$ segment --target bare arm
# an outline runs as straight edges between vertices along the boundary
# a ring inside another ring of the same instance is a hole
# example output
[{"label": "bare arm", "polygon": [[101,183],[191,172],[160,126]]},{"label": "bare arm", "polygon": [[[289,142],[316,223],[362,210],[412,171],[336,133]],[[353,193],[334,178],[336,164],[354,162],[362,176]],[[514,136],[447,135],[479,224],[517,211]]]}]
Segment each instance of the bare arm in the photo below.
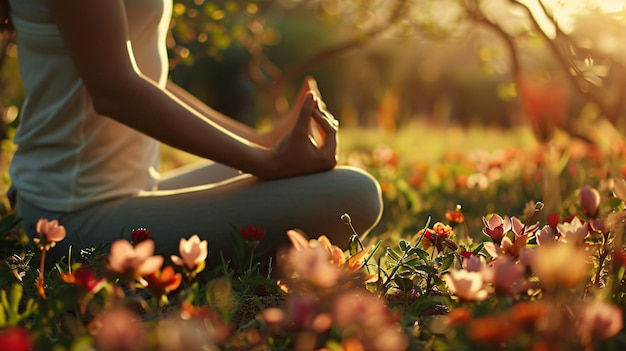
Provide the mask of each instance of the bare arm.
[{"label": "bare arm", "polygon": [[[222,123],[214,121],[182,101],[166,90],[160,88],[148,78],[142,75],[134,65],[127,47],[128,35],[123,0],[92,1],[76,0],[50,0],[57,25],[98,112],[176,148],[256,175],[262,178],[278,178],[319,171],[331,168],[335,165],[336,131],[320,111],[311,92],[306,93],[299,107],[296,122],[291,132],[272,149],[265,148],[246,138],[247,134],[238,135]],[[308,138],[308,123],[312,117],[326,136],[323,147],[315,147]]]},{"label": "bare arm", "polygon": [[[260,133],[255,129],[247,125],[226,116],[213,109],[187,91],[183,88],[168,80],[166,89],[182,101],[203,114],[205,117],[210,119],[217,124],[233,133],[264,147],[270,148],[276,145],[284,135],[285,135],[292,129],[295,122],[294,118],[298,111],[292,110],[286,115],[278,119],[271,130],[265,133]],[[303,82],[297,95],[294,102],[294,108],[302,104],[305,94],[311,90],[316,97],[321,98],[316,81],[311,77],[307,77]],[[322,110],[326,108],[323,104]]]}]

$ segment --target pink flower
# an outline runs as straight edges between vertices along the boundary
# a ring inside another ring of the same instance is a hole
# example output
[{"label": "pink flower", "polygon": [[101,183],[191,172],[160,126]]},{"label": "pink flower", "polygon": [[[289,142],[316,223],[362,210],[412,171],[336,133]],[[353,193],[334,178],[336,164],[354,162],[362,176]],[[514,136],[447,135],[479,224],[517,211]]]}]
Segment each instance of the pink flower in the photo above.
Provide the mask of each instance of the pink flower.
[{"label": "pink flower", "polygon": [[341,275],[341,271],[339,266],[332,263],[330,254],[326,249],[321,246],[312,246],[298,250],[294,248],[290,249],[287,256],[288,265],[298,276],[301,279],[322,288],[329,288],[335,286],[338,282]]},{"label": "pink flower", "polygon": [[58,220],[47,221],[44,217],[38,220],[36,226],[36,230],[40,237],[33,240],[41,249],[46,251],[55,246],[56,242],[58,242],[64,239],[66,235],[66,231],[64,227],[59,224]]},{"label": "pink flower", "polygon": [[526,288],[527,284],[526,280],[524,279],[525,271],[525,267],[521,264],[515,262],[510,258],[507,257],[496,261],[493,267],[493,282],[496,292],[507,294],[514,294]]},{"label": "pink flower", "polygon": [[561,223],[557,225],[557,229],[560,234],[560,241],[564,243],[569,243],[582,244],[589,233],[588,225],[583,222],[576,216],[569,222]]},{"label": "pink flower", "polygon": [[585,186],[580,189],[580,193],[579,195],[581,207],[583,208],[587,216],[594,218],[597,216],[600,204],[601,198],[599,191],[589,186]]},{"label": "pink flower", "polygon": [[130,280],[142,277],[157,271],[163,264],[163,256],[153,256],[154,252],[154,241],[150,239],[144,241],[133,247],[127,240],[121,239],[114,242],[111,246],[110,254],[108,258],[107,269],[112,272],[116,273]]},{"label": "pink flower", "polygon": [[483,222],[485,226],[483,229],[483,233],[491,238],[496,244],[500,244],[501,241],[505,234],[511,230],[511,223],[508,215],[503,218],[497,214],[493,214],[487,221],[487,217],[483,217]]},{"label": "pink flower", "polygon": [[188,239],[182,238],[180,239],[179,248],[180,257],[174,255],[170,256],[173,263],[184,268],[189,272],[193,272],[197,273],[203,270],[206,264],[205,261],[208,255],[208,243],[205,239],[201,241],[198,235],[196,233]]},{"label": "pink flower", "polygon": [[619,178],[614,178],[613,181],[613,191],[616,197],[625,202],[626,202],[626,180]]},{"label": "pink flower", "polygon": [[481,272],[471,272],[464,270],[450,269],[447,274],[444,275],[444,279],[450,292],[460,298],[467,301],[482,301],[488,297],[488,292],[485,287],[484,276]]},{"label": "pink flower", "polygon": [[100,315],[92,324],[99,327],[95,332],[94,341],[98,350],[107,351],[130,350],[141,350],[145,349],[146,333],[138,317],[126,308],[118,307]]},{"label": "pink flower", "polygon": [[593,340],[610,338],[620,332],[623,327],[623,314],[622,309],[614,305],[601,300],[596,300],[582,307],[580,322],[578,328],[580,335],[583,336],[583,340]]},{"label": "pink flower", "polygon": [[547,245],[551,244],[556,243],[556,238],[554,234],[554,232],[551,226],[547,225],[546,225],[537,233],[536,237],[538,245]]}]

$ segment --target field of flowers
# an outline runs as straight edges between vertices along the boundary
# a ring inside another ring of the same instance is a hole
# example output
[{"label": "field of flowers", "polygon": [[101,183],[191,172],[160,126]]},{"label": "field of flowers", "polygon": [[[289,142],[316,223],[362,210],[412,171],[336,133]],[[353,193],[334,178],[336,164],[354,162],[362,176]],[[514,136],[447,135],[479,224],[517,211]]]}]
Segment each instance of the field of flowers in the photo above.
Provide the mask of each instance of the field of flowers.
[{"label": "field of flowers", "polygon": [[[269,273],[266,262],[255,261],[254,247],[264,239],[265,231],[253,224],[242,229],[238,259],[216,268],[206,268],[207,243],[196,236],[181,239],[179,256],[156,256],[149,228],[134,228],[124,238],[109,245],[80,250],[81,263],[57,262],[51,271],[44,268],[47,250],[66,236],[65,229],[56,222],[40,221],[38,239],[30,242],[17,228],[18,220],[6,210],[0,222],[2,264],[0,271],[0,348],[11,350],[404,350],[626,350],[623,308],[626,304],[626,253],[623,236],[626,213],[626,144],[621,136],[591,144],[563,136],[539,145],[527,130],[490,131],[486,130],[427,129],[421,124],[390,135],[375,131],[346,131],[342,136],[341,162],[368,169],[381,183],[386,208],[380,227],[365,238],[355,232],[345,252],[319,233],[287,232],[294,246],[279,256]],[[351,230],[350,214],[338,218]]]}]

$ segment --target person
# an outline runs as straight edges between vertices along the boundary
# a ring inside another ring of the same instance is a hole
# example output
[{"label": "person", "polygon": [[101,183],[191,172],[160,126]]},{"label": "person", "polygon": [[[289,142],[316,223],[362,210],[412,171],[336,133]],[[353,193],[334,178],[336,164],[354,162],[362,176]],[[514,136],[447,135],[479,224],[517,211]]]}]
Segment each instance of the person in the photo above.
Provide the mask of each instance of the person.
[{"label": "person", "polygon": [[[94,1],[72,0],[8,0],[11,23],[15,29],[20,73],[26,95],[20,114],[20,123],[14,139],[17,147],[10,169],[12,184],[16,191],[16,211],[23,221],[23,227],[30,236],[37,236],[35,225],[39,218],[58,219],[69,235],[48,253],[52,260],[68,255],[71,246],[76,257],[81,247],[91,247],[123,237],[129,238],[131,229],[144,228],[149,230],[159,253],[176,253],[181,238],[197,234],[208,241],[210,265],[233,256],[233,236],[250,225],[258,226],[267,233],[256,252],[272,253],[288,243],[287,230],[297,228],[313,238],[324,233],[335,244],[345,248],[352,231],[339,218],[347,212],[359,234],[366,234],[379,222],[382,210],[380,187],[371,176],[358,169],[337,165],[337,122],[327,109],[312,77],[304,81],[291,109],[268,133],[261,133],[214,111],[184,90],[168,81],[168,63],[165,43],[172,9],[172,0]],[[203,163],[160,175],[158,168],[160,142],[205,159]],[[312,138],[313,132],[319,132],[318,139]]]}]

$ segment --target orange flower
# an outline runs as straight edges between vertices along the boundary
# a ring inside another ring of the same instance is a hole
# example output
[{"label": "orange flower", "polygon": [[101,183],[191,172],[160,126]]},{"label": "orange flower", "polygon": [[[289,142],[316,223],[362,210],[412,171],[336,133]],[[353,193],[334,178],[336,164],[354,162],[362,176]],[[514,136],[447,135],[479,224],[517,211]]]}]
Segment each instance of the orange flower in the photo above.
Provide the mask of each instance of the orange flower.
[{"label": "orange flower", "polygon": [[445,216],[448,221],[452,224],[461,224],[465,221],[463,213],[459,210],[455,210],[450,210],[445,213]]},{"label": "orange flower", "polygon": [[472,311],[464,307],[458,307],[448,313],[447,318],[447,323],[450,325],[457,325],[464,324],[469,321],[472,317]]},{"label": "orange flower", "polygon": [[467,327],[467,334],[470,339],[478,342],[491,343],[498,343],[511,340],[516,336],[519,331],[519,326],[509,317],[504,315],[496,316],[487,315],[470,321]]},{"label": "orange flower", "polygon": [[205,240],[201,241],[198,235],[196,233],[188,239],[182,238],[180,240],[179,247],[180,257],[174,255],[170,256],[173,263],[185,269],[191,273],[197,273],[201,271],[205,268],[206,263],[205,261],[208,255],[208,242]]},{"label": "orange flower", "polygon": [[[427,249],[434,245],[440,253],[445,250],[445,245],[454,251],[458,248],[456,244],[450,238],[454,233],[450,225],[446,225],[440,222],[434,224],[432,229],[428,228],[425,233],[421,244],[424,249]],[[423,229],[418,232],[418,236],[423,233]]]},{"label": "orange flower", "polygon": [[167,294],[172,291],[176,290],[180,286],[182,279],[182,275],[179,273],[175,273],[174,269],[170,266],[167,266],[160,271],[158,270],[153,272],[145,277],[146,284],[146,288],[151,291],[154,296],[163,296]]},{"label": "orange flower", "polygon": [[514,305],[511,309],[511,316],[515,321],[527,326],[532,327],[546,317],[548,313],[548,306],[546,302],[540,301],[533,302],[529,301],[521,301]]},{"label": "orange flower", "polygon": [[66,231],[64,227],[59,224],[58,220],[47,221],[44,217],[38,220],[36,226],[36,230],[40,238],[33,238],[34,243],[38,245],[41,250],[48,250],[56,245],[56,243],[64,239],[66,235]]},{"label": "orange flower", "polygon": [[112,244],[107,264],[107,269],[124,277],[129,280],[133,280],[151,274],[160,268],[163,263],[163,257],[158,255],[154,256],[154,241],[150,239],[144,241],[133,247],[127,240],[121,239],[116,241]]}]

